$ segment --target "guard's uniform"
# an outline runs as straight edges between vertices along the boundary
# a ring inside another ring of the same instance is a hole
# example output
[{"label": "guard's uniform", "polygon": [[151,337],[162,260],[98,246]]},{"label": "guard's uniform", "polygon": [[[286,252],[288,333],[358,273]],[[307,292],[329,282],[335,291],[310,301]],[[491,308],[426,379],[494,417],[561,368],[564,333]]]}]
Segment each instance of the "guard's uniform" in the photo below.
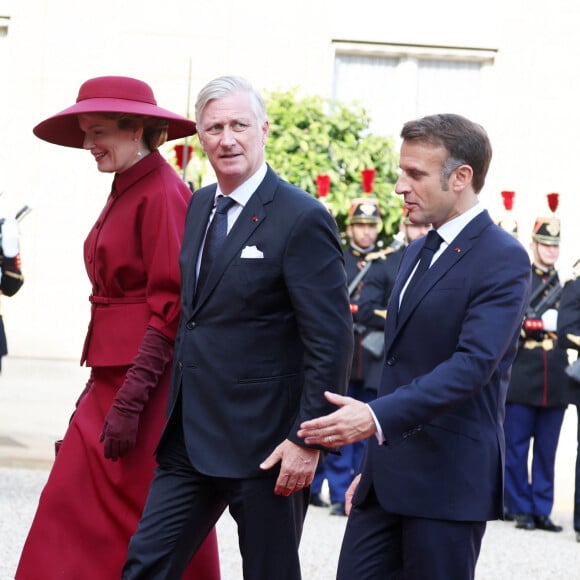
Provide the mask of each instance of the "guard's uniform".
[{"label": "guard's uniform", "polygon": [[[358,315],[358,306],[361,289],[366,285],[366,281],[382,260],[373,260],[367,273],[363,279],[351,293],[351,308],[353,315],[354,349],[350,380],[347,395],[365,403],[376,398],[378,383],[370,386],[365,379],[370,374],[377,375],[377,370],[382,365],[382,356],[374,356],[363,347],[362,341],[369,332],[384,327],[384,319],[377,317],[374,327],[363,326]],[[359,442],[341,447],[340,454],[330,454],[320,462],[311,486],[311,493],[318,500],[324,478],[328,483],[333,515],[344,515],[345,494],[357,471],[363,455],[365,443]],[[349,215],[349,224],[374,223],[378,225],[381,221],[377,198],[366,197],[354,199]],[[365,264],[365,257],[375,251],[374,246],[364,249],[350,246],[343,251],[349,287]]]},{"label": "guard's uniform", "polygon": [[[549,518],[552,509],[554,496],[554,471],[556,451],[561,427],[567,403],[566,396],[567,377],[564,370],[567,365],[566,353],[558,348],[555,329],[546,331],[536,310],[542,301],[559,282],[556,270],[545,271],[532,264],[532,298],[521,333],[518,353],[512,367],[512,373],[506,401],[506,417],[504,425],[506,441],[505,506],[507,512],[516,514],[517,527],[528,529],[538,527],[558,532],[562,528],[553,524]],[[559,245],[559,221],[554,218],[541,218],[536,221],[533,238],[536,242],[546,245]],[[528,472],[528,457],[530,444],[533,439],[533,456],[530,474]],[[558,309],[557,302],[551,308]]]},{"label": "guard's uniform", "polygon": [[[19,244],[16,220],[5,220],[2,224],[2,251],[0,255],[0,294],[8,296],[12,296],[17,293],[24,283],[24,278],[22,274],[18,249]],[[3,357],[8,353],[6,334],[2,316],[0,313],[0,371]]]},{"label": "guard's uniform", "polygon": [[[384,327],[387,311],[387,306],[394,284],[400,263],[406,247],[406,245],[374,262],[367,275],[358,300],[358,311],[354,316],[355,322],[363,326],[366,330],[365,336],[372,332],[381,332],[384,346]],[[362,377],[365,389],[373,392],[373,398],[376,397],[381,378],[384,361],[384,351],[379,355],[375,355],[363,348],[362,352],[363,362],[363,373]]]}]

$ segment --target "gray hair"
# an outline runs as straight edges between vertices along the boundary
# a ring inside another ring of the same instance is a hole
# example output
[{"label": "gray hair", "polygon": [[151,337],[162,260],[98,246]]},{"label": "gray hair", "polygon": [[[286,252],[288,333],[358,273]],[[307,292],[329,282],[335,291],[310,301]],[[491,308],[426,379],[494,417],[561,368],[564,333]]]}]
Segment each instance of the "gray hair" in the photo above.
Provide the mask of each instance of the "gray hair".
[{"label": "gray hair", "polygon": [[[264,100],[247,79],[237,76],[222,76],[211,81],[202,88],[198,95],[195,106],[195,119],[199,123],[200,122],[204,111],[210,101],[222,98],[239,91],[248,93],[250,97],[252,109],[260,125],[267,121],[267,115]],[[204,129],[198,124],[198,133]]]}]

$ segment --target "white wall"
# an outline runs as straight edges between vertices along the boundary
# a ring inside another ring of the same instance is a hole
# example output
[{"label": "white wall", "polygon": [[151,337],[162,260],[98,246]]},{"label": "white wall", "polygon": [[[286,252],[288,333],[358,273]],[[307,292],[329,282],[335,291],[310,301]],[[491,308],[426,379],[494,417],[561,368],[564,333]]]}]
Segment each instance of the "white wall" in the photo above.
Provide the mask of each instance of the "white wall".
[{"label": "white wall", "polygon": [[78,359],[88,319],[90,289],[82,262],[82,241],[106,200],[112,176],[99,174],[89,153],[48,144],[33,137],[32,126],[74,102],[80,84],[88,78],[109,73],[139,77],[153,85],[159,105],[184,114],[188,111],[188,73],[191,60],[190,114],[198,91],[209,79],[224,74],[242,74],[264,89],[299,87],[305,93],[331,94],[333,62],[332,40],[345,40],[485,48],[497,50],[497,59],[487,81],[488,111],[480,121],[488,129],[494,145],[494,159],[482,200],[496,214],[501,208],[500,190],[516,189],[515,212],[520,222],[521,239],[526,244],[535,216],[547,213],[546,194],[555,190],[561,194],[560,216],[563,223],[562,266],[580,256],[576,159],[576,132],[579,126],[580,76],[573,58],[580,53],[576,26],[580,16],[580,4],[567,0],[538,1],[495,0],[468,6],[459,0],[390,2],[382,0],[325,0],[285,2],[249,0],[243,3],[230,0],[179,0],[134,2],[105,0],[93,5],[75,0],[0,0],[0,16],[10,16],[9,35],[0,39],[0,192],[0,216],[13,215],[23,204],[33,205],[33,212],[21,223],[23,267],[27,282],[17,296],[2,299],[11,355]]}]

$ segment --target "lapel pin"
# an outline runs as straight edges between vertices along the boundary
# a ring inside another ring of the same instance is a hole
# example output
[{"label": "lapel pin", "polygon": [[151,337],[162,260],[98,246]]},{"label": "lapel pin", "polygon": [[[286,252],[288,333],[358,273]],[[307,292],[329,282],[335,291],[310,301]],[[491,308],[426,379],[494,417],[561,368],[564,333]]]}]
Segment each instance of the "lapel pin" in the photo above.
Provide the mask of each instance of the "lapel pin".
[{"label": "lapel pin", "polygon": [[254,215],[252,218],[252,220],[253,222],[257,222],[258,220],[258,216]]},{"label": "lapel pin", "polygon": [[456,253],[460,253],[461,251],[462,250],[458,247],[455,247],[454,250]]}]

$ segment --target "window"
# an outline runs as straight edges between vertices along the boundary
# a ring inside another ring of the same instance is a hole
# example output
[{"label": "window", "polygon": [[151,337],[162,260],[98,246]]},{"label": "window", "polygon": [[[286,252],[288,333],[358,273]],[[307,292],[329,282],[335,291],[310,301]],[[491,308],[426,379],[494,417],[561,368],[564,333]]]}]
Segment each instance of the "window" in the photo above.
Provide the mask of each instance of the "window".
[{"label": "window", "polygon": [[483,49],[371,43],[359,43],[336,41],[335,48],[333,98],[348,104],[356,101],[365,108],[371,117],[371,130],[378,134],[397,137],[404,122],[417,117],[440,112],[462,114],[477,121],[482,115],[486,102],[486,87],[487,73],[495,59],[495,50]]}]

